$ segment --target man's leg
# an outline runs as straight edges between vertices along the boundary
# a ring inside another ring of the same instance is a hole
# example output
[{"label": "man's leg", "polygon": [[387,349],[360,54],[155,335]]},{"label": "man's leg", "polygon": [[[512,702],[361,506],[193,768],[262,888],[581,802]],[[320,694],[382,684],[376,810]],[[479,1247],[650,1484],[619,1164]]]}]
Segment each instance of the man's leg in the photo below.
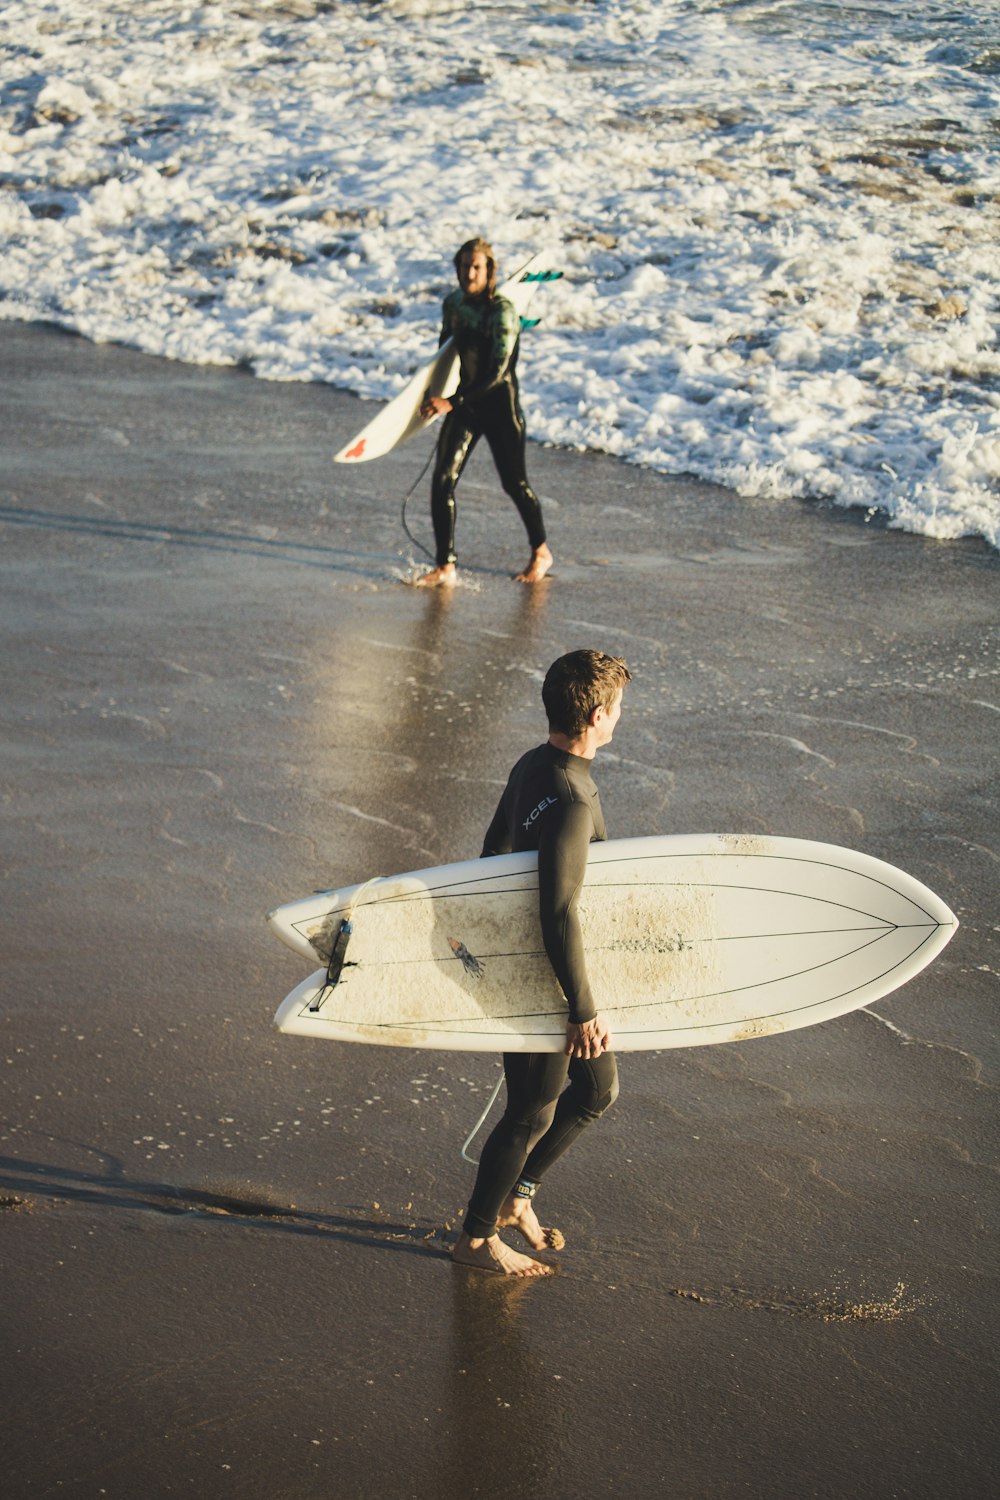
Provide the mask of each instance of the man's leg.
[{"label": "man's leg", "polygon": [[[496,1247],[508,1258],[513,1255],[496,1235],[496,1224],[515,1226],[535,1249],[562,1248],[564,1241],[559,1231],[542,1229],[531,1202],[545,1173],[561,1157],[585,1127],[602,1116],[618,1098],[618,1074],[614,1054],[609,1052],[596,1059],[568,1059],[562,1054],[531,1055],[505,1054],[505,1068],[508,1078],[508,1104],[503,1117],[484,1147],[477,1183],[454,1258],[488,1269],[517,1274],[535,1274],[539,1268],[525,1257],[518,1257],[519,1267],[499,1263]],[[522,1163],[512,1187],[496,1208],[498,1194],[518,1160]],[[568,1073],[570,1082],[552,1104],[554,1087]],[[496,1212],[492,1230],[489,1215]]]},{"label": "man's leg", "polygon": [[449,586],[456,582],[456,556],[454,548],[456,507],[455,492],[458,481],[478,438],[478,434],[466,424],[456,411],[445,416],[439,437],[431,491],[431,514],[435,537],[436,567],[417,581],[423,586]]},{"label": "man's leg", "polygon": [[463,1227],[471,1236],[482,1237],[495,1232],[500,1209],[520,1176],[535,1144],[545,1137],[555,1119],[570,1063],[564,1053],[504,1054],[507,1096],[504,1114],[483,1146],[476,1180]]},{"label": "man's leg", "polygon": [[586,1126],[598,1119],[614,1104],[619,1092],[617,1067],[614,1052],[606,1052],[596,1059],[573,1059],[568,1066],[569,1085],[560,1096],[551,1125],[530,1151],[520,1175],[520,1182],[536,1187],[550,1167],[561,1157]]},{"label": "man's leg", "polygon": [[535,1212],[533,1202],[544,1173],[560,1158],[586,1126],[602,1116],[618,1097],[618,1079],[616,1063],[612,1053],[605,1053],[595,1060],[573,1060],[569,1065],[569,1085],[560,1096],[551,1126],[534,1146],[512,1191],[501,1207],[498,1222],[501,1227],[515,1226],[534,1249],[563,1249],[565,1241],[560,1230],[542,1227]]},{"label": "man's leg", "polygon": [[504,1061],[507,1090],[505,1113],[484,1145],[474,1188],[461,1235],[453,1253],[456,1260],[480,1268],[518,1275],[544,1274],[548,1268],[526,1256],[520,1256],[506,1247],[497,1235],[497,1221],[512,1196],[512,1185],[516,1182],[534,1144],[547,1132],[556,1117],[558,1100],[566,1078],[569,1061],[563,1054],[505,1054]]},{"label": "man's leg", "polygon": [[518,581],[537,582],[551,569],[553,558],[546,540],[546,533],[540,501],[529,484],[526,472],[526,430],[516,393],[510,386],[505,386],[493,399],[483,428],[504,491],[514,502],[527,532],[532,552],[528,565],[517,577]]}]

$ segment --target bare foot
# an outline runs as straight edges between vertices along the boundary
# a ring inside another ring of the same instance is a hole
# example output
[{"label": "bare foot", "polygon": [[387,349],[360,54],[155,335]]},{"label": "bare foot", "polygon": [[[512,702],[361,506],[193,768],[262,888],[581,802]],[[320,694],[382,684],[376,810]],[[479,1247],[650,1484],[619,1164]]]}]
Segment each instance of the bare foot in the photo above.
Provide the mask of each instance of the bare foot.
[{"label": "bare foot", "polygon": [[535,583],[541,580],[553,566],[554,559],[548,545],[544,543],[533,551],[531,558],[527,567],[515,576],[515,580],[524,583]]},{"label": "bare foot", "polygon": [[453,1248],[452,1257],[456,1263],[491,1272],[519,1277],[536,1277],[551,1274],[552,1268],[530,1257],[514,1251],[496,1235],[483,1239],[473,1239],[463,1232]]},{"label": "bare foot", "polygon": [[415,582],[416,587],[454,587],[457,582],[457,570],[455,564],[449,563],[435,568],[419,578]]},{"label": "bare foot", "polygon": [[534,1249],[541,1250],[549,1249],[562,1250],[565,1246],[565,1238],[558,1228],[544,1227],[540,1225],[530,1200],[517,1198],[512,1194],[503,1204],[498,1222],[498,1227],[514,1227]]}]

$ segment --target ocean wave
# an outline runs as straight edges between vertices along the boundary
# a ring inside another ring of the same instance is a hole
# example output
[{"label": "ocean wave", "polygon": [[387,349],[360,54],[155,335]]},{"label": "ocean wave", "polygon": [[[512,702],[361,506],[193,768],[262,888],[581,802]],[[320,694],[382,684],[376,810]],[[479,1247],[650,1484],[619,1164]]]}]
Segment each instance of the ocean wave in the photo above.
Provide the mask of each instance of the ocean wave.
[{"label": "ocean wave", "polygon": [[521,365],[532,437],[722,482],[749,496],[812,497],[886,513],[893,524],[943,540],[976,534],[1000,547],[1000,356],[997,351],[1000,136],[997,54],[986,0],[958,15],[938,5],[798,4],[766,0],[497,4],[415,0],[339,4],[326,0],[233,0],[212,4],[7,0],[8,48],[0,68],[0,317],[52,319],[85,335],[192,362],[243,363],[265,379],[328,381],[378,400],[394,393],[433,347],[454,246],[473,232],[491,237],[508,267],[544,246],[567,274],[537,299],[543,322],[525,337]]}]

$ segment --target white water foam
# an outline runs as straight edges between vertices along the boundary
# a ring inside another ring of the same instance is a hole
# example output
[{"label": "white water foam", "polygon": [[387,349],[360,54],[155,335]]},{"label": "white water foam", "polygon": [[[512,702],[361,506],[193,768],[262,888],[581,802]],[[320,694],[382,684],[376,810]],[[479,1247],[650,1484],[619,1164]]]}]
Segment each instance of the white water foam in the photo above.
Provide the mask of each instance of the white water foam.
[{"label": "white water foam", "polygon": [[543,245],[567,274],[535,300],[544,322],[523,339],[523,395],[532,437],[729,484],[744,495],[822,498],[886,513],[895,525],[941,539],[977,534],[1000,547],[1000,360],[996,340],[1000,260],[1000,6],[987,0],[962,7],[765,0],[594,0],[590,3],[319,0],[6,0],[6,50],[0,65],[0,317],[50,319],[85,335],[192,362],[245,363],[264,379],[328,381],[374,398],[391,396],[433,348],[454,246],[475,232],[493,239],[507,269]]}]

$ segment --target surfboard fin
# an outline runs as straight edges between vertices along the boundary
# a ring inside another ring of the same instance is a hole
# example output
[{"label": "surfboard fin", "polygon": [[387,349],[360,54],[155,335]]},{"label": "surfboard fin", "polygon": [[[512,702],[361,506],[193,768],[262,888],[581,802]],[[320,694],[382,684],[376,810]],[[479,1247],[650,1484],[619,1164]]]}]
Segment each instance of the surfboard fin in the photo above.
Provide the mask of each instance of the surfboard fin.
[{"label": "surfboard fin", "polygon": [[541,320],[539,318],[529,319],[521,316],[520,323],[521,329],[523,330],[532,328],[538,325]]}]

